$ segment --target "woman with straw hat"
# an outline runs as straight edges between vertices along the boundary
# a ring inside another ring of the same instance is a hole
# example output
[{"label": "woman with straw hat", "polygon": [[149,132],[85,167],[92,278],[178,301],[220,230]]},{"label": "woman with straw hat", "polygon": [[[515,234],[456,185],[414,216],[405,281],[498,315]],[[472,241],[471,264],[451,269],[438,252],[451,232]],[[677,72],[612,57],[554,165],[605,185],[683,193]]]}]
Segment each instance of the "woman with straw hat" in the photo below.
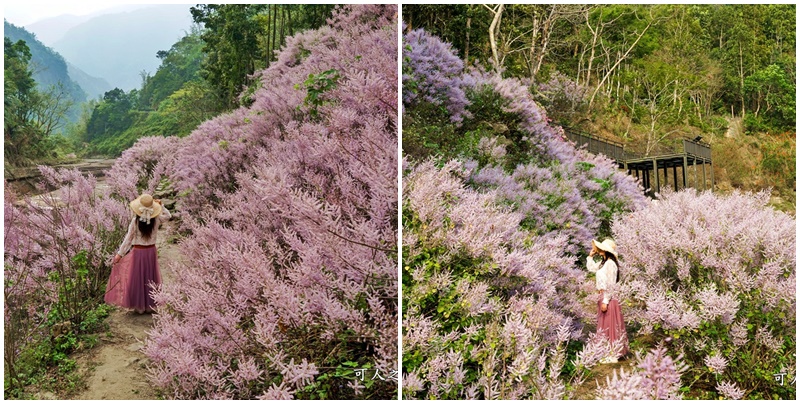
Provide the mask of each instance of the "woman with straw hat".
[{"label": "woman with straw hat", "polygon": [[[622,316],[619,303],[610,290],[619,280],[619,267],[616,249],[616,243],[609,238],[600,243],[593,239],[592,244],[592,249],[587,260],[587,270],[596,273],[596,288],[599,292],[597,317],[598,321],[597,329],[598,333],[602,333],[612,342],[618,342],[622,345],[616,354],[603,359],[600,363],[616,363],[619,357],[628,353],[628,343],[624,320]],[[594,260],[595,254],[601,257],[600,263]]]},{"label": "woman with straw hat", "polygon": [[129,203],[134,215],[129,226],[125,237],[118,251],[113,260],[114,263],[104,299],[107,303],[134,310],[138,313],[149,313],[155,311],[155,304],[151,295],[152,291],[161,283],[161,276],[159,270],[155,245],[160,224],[171,217],[169,211],[161,205],[161,201],[148,194],[143,194]]}]

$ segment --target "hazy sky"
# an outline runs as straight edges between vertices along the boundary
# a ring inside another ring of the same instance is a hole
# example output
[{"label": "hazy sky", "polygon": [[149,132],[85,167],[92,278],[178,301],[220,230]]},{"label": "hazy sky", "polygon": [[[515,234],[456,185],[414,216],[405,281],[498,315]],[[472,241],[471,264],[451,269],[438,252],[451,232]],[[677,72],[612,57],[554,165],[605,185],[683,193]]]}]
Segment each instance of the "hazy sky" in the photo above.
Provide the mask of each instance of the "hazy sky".
[{"label": "hazy sky", "polygon": [[150,1],[139,3],[124,0],[58,1],[16,0],[4,1],[3,16],[11,23],[18,26],[24,26],[40,20],[65,14],[80,16],[91,14],[109,9],[118,11],[135,9],[148,4],[193,4],[197,2],[171,1]]}]

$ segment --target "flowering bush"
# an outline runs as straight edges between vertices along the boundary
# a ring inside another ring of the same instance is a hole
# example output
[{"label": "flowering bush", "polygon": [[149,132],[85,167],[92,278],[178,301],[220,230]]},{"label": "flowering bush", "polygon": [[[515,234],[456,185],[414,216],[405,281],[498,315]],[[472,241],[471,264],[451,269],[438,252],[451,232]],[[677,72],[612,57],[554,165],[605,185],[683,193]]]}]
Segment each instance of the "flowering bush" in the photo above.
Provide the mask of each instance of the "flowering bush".
[{"label": "flowering bush", "polygon": [[629,400],[633,399],[640,400],[647,399],[654,400],[679,400],[683,398],[680,392],[681,386],[681,374],[686,370],[686,366],[682,364],[680,355],[674,360],[666,354],[667,350],[663,346],[652,349],[644,358],[637,358],[637,364],[632,372],[628,373],[621,369],[618,377],[615,369],[612,379],[606,379],[606,385],[602,387],[598,386],[597,399],[606,400]]},{"label": "flowering bush", "polygon": [[[795,396],[795,387],[791,383],[795,370],[796,255],[795,220],[787,215],[767,207],[768,193],[721,196],[688,190],[677,193],[668,193],[645,209],[627,215],[612,226],[625,269],[619,291],[628,323],[638,329],[634,336],[648,336],[667,341],[669,355],[682,355],[689,368],[683,377],[684,381],[731,398],[747,393],[747,398],[787,398]],[[782,372],[788,379],[782,384],[774,379]]]},{"label": "flowering bush", "polygon": [[560,72],[555,71],[551,73],[550,80],[535,86],[535,98],[548,112],[551,118],[560,123],[568,125],[572,122],[577,122],[584,118],[588,108],[588,100],[589,88],[580,85],[570,78]]},{"label": "flowering bush", "polygon": [[494,192],[480,193],[465,186],[465,172],[455,160],[439,170],[429,161],[412,168],[404,178],[403,192],[404,198],[404,306],[403,337],[404,395],[409,398],[490,398],[513,399],[526,398],[553,399],[565,396],[565,383],[560,377],[569,340],[580,336],[580,327],[574,318],[581,309],[577,299],[559,299],[564,294],[585,295],[580,280],[583,276],[561,249],[566,237],[541,237],[520,229],[518,225],[523,216],[494,202]]},{"label": "flowering bush", "polygon": [[445,107],[452,122],[461,122],[463,118],[471,116],[464,110],[469,103],[464,91],[463,63],[459,57],[455,55],[451,44],[442,41],[438,38],[430,35],[420,28],[404,35],[403,61],[403,105],[412,106],[420,102],[425,102]]},{"label": "flowering bush", "polygon": [[125,203],[111,197],[108,190],[95,190],[96,180],[91,176],[83,176],[76,170],[56,170],[40,165],[41,178],[40,191],[52,190],[56,192],[18,201],[18,197],[9,187],[5,186],[4,247],[4,316],[4,346],[6,393],[17,394],[24,383],[44,365],[56,365],[59,359],[64,359],[72,345],[65,342],[80,331],[89,331],[87,321],[104,293],[107,279],[111,269],[110,258],[121,241],[130,216]]},{"label": "flowering bush", "polygon": [[[409,128],[411,158],[405,162],[403,184],[404,396],[408,398],[528,398],[549,399],[570,397],[573,391],[566,386],[582,384],[589,369],[614,349],[595,335],[582,346],[583,322],[593,321],[594,313],[584,304],[594,287],[575,263],[592,238],[609,232],[613,215],[643,206],[646,200],[637,181],[617,171],[612,161],[577,149],[563,138],[561,129],[550,125],[545,112],[533,99],[525,82],[500,77],[476,67],[457,75],[460,64],[447,46],[420,29],[408,34],[404,71],[414,71],[413,77],[438,83],[425,87],[426,98],[404,97],[404,148]],[[443,121],[434,106],[451,91],[447,86],[464,88],[468,115],[458,116],[459,126]],[[425,148],[442,157],[427,159]]]},{"label": "flowering bush", "polygon": [[155,297],[161,308],[144,350],[153,362],[149,371],[156,385],[172,398],[390,398],[396,396],[397,362],[397,187],[397,139],[396,6],[369,5],[337,8],[326,27],[289,37],[275,64],[258,74],[263,84],[252,96],[250,105],[204,123],[176,146],[170,174],[189,236],[180,244],[186,260],[173,266],[177,282],[163,287]]},{"label": "flowering bush", "polygon": [[179,139],[175,137],[154,137],[141,138],[130,148],[123,152],[106,174],[106,181],[111,190],[126,200],[133,200],[143,193],[153,194],[160,181],[167,178],[175,164],[175,153],[180,143]]}]

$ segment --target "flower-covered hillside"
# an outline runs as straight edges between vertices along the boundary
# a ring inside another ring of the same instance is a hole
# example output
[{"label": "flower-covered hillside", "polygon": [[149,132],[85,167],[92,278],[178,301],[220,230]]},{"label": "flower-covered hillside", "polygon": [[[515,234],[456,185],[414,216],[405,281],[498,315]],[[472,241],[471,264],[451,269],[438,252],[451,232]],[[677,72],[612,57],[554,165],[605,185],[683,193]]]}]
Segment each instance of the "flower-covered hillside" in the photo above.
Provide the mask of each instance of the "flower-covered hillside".
[{"label": "flower-covered hillside", "polygon": [[[588,344],[576,360],[577,351],[585,337],[584,323],[593,316],[584,303],[592,288],[575,262],[594,236],[609,234],[613,216],[647,205],[641,188],[634,179],[617,171],[612,160],[576,149],[564,139],[560,128],[550,125],[543,109],[533,99],[525,82],[493,75],[478,68],[464,69],[449,45],[419,29],[404,36],[404,111],[403,146],[405,154],[403,184],[404,396],[411,398],[528,398],[549,399],[571,397],[571,386],[582,382],[587,371],[608,351],[599,344]],[[572,370],[563,378],[564,366]]]},{"label": "flower-covered hillside", "polygon": [[[201,124],[190,136],[182,139],[145,138],[123,154],[115,170],[120,194],[133,195],[166,183],[176,191],[177,209],[187,235],[180,244],[185,260],[172,269],[177,275],[176,283],[166,284],[156,296],[161,308],[144,350],[152,360],[150,372],[156,385],[170,398],[393,398],[397,387],[397,156],[397,51],[396,6],[347,6],[336,10],[326,27],[301,33],[289,38],[276,63],[258,74],[262,85],[242,103],[249,105]],[[354,369],[365,369],[369,377],[362,380]]]},{"label": "flower-covered hillside", "polygon": [[[461,398],[540,399],[582,398],[587,386],[594,398],[794,398],[794,386],[768,383],[778,373],[794,374],[794,252],[794,219],[764,206],[762,195],[721,196],[689,190],[648,201],[636,180],[618,170],[613,161],[575,148],[550,121],[533,93],[547,90],[551,98],[567,99],[586,95],[564,76],[551,83],[529,83],[463,65],[449,45],[420,29],[404,35],[403,64],[403,348],[404,396],[410,398]],[[595,384],[596,364],[613,350],[595,331],[597,305],[594,279],[584,268],[591,239],[616,238],[620,253],[620,284],[613,290],[622,307],[632,352],[623,366],[633,368]]]}]

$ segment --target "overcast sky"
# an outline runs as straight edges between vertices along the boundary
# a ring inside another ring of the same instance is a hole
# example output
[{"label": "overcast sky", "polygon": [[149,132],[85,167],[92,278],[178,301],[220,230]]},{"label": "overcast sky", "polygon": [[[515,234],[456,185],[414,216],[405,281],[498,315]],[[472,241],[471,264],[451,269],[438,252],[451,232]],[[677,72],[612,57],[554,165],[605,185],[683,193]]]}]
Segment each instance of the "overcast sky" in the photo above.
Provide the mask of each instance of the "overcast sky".
[{"label": "overcast sky", "polygon": [[4,19],[17,26],[24,26],[48,18],[66,14],[81,16],[96,13],[100,11],[111,10],[119,11],[135,9],[150,4],[193,4],[197,2],[173,1],[149,1],[138,4],[134,1],[127,0],[53,1],[21,0],[6,1],[3,10]]}]

